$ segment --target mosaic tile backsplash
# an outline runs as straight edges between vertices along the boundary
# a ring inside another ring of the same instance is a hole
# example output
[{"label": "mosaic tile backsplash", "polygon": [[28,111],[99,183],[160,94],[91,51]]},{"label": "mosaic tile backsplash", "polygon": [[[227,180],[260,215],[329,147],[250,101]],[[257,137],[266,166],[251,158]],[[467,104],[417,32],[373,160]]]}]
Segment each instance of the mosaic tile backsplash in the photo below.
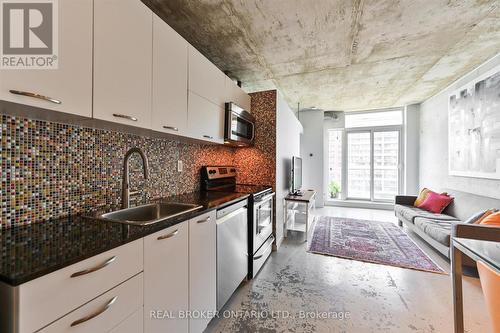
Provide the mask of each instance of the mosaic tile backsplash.
[{"label": "mosaic tile backsplash", "polygon": [[250,94],[251,98],[251,110],[256,119],[255,138],[254,147],[235,150],[235,165],[239,168],[238,181],[244,183],[262,185],[270,185],[275,186],[276,180],[276,106],[277,94],[276,90],[270,90],[268,91],[258,92]]},{"label": "mosaic tile backsplash", "polygon": [[[137,147],[142,148],[149,160],[150,177],[147,181],[143,180],[141,158],[135,155],[131,160],[131,189],[141,189],[145,200],[176,194],[191,192],[199,189],[199,171],[201,166],[207,164],[234,165],[235,149],[223,146],[192,144],[161,138],[152,138],[123,133],[23,118],[5,115],[1,115],[0,134],[1,179],[0,200],[1,205],[0,228],[8,227],[36,222],[84,212],[97,208],[120,204],[123,158],[128,148]],[[177,160],[183,160],[184,172],[177,172]]]},{"label": "mosaic tile backsplash", "polygon": [[[196,144],[162,138],[153,138],[117,132],[0,114],[0,159],[1,186],[0,191],[0,228],[22,225],[119,205],[121,201],[121,190],[123,159],[128,149],[139,146],[145,153],[149,163],[149,180],[143,180],[141,159],[137,154],[132,157],[130,163],[131,190],[141,189],[143,195],[134,199],[142,202],[171,195],[192,192],[199,189],[199,172],[202,165],[235,165],[238,169],[238,183],[244,183],[276,186],[276,90],[252,93],[252,112],[256,119],[255,147],[238,149],[225,146]],[[183,172],[177,172],[177,160],[183,161]]]}]

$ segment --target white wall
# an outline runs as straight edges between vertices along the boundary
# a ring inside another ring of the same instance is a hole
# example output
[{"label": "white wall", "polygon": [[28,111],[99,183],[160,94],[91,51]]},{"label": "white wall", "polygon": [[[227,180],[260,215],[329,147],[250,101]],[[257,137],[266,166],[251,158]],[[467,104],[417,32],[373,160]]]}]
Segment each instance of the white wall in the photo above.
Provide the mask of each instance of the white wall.
[{"label": "white wall", "polygon": [[283,199],[289,192],[290,187],[291,159],[292,156],[300,156],[300,137],[303,130],[302,126],[279,92],[277,93],[276,128],[276,197],[276,243],[279,247],[283,239]]},{"label": "white wall", "polygon": [[300,112],[299,119],[304,129],[304,132],[301,137],[300,148],[301,146],[301,156],[303,160],[303,190],[314,189],[317,193],[316,205],[321,208],[324,204],[324,140],[323,136],[324,120],[324,111],[311,111],[313,110]]},{"label": "white wall", "polygon": [[420,143],[419,139],[420,117],[420,105],[416,104],[406,106],[404,112],[404,117],[405,121],[404,126],[404,138],[403,142],[404,146],[404,181],[403,194],[412,195],[418,194],[419,190],[419,153]]},{"label": "white wall", "polygon": [[420,187],[429,187],[438,190],[442,188],[449,188],[473,193],[496,198],[500,198],[500,180],[452,176],[448,176],[448,100],[450,93],[475,79],[500,64],[500,53],[495,57],[453,84],[449,87],[435,96],[422,103],[420,109],[420,155],[419,157],[420,175],[419,179]]}]

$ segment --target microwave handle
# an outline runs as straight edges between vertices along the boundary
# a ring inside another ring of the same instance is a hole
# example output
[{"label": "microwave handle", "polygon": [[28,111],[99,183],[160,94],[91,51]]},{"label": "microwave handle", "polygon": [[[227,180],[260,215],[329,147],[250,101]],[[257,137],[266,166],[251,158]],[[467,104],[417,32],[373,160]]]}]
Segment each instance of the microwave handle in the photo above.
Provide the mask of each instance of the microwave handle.
[{"label": "microwave handle", "polygon": [[250,141],[254,141],[255,137],[255,123],[252,122],[251,125],[252,123],[252,136],[250,140]]}]

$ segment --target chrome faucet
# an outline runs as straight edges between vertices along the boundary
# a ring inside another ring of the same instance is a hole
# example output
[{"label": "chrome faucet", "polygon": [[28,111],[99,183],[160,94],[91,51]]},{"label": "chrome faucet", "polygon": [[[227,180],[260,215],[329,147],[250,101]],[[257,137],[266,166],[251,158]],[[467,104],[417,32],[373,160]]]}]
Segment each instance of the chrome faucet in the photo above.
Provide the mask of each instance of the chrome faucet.
[{"label": "chrome faucet", "polygon": [[[123,176],[122,185],[122,208],[128,208],[130,199],[131,192],[130,192],[129,169],[128,165],[130,157],[135,153],[137,153],[142,157],[144,175],[144,179],[148,179],[149,175],[148,168],[148,161],[144,153],[140,148],[134,147],[127,151],[124,158]],[[135,194],[139,192],[134,192],[132,194]]]}]

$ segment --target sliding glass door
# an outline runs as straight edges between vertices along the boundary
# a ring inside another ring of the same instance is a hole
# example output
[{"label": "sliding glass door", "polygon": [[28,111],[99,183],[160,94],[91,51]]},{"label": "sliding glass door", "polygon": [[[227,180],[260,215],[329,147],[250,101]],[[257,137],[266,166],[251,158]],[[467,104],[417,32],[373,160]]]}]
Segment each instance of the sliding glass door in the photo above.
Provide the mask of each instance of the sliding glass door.
[{"label": "sliding glass door", "polygon": [[371,133],[368,131],[364,132],[347,132],[347,155],[348,159],[347,168],[347,189],[348,197],[352,199],[365,199],[369,200],[371,197],[371,146]]},{"label": "sliding glass door", "polygon": [[393,200],[399,189],[399,162],[400,148],[399,146],[400,130],[391,130],[387,131],[373,131],[373,200],[388,201]]},{"label": "sliding glass door", "polygon": [[392,127],[378,128],[347,130],[347,199],[379,201],[388,201],[393,200],[395,195],[399,193],[401,175],[400,174],[400,151],[401,131],[399,126]]}]

